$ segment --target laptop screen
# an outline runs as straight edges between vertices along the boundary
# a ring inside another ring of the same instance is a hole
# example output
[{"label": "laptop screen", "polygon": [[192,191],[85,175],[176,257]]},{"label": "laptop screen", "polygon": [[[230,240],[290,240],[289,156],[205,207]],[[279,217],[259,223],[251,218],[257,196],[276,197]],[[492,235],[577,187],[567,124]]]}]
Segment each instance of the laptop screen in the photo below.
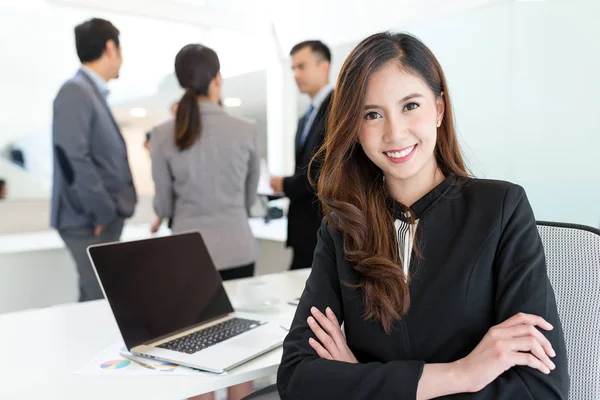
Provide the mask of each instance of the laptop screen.
[{"label": "laptop screen", "polygon": [[222,284],[219,273],[215,268],[200,233],[194,232],[138,241],[96,246],[89,247],[90,255],[126,345],[128,349],[212,319],[223,316],[234,311]]}]

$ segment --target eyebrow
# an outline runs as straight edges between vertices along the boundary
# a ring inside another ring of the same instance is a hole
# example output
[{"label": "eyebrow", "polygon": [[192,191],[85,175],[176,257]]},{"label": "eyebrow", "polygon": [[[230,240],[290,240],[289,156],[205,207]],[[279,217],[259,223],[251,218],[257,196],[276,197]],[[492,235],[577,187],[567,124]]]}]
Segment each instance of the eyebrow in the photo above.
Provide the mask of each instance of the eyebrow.
[{"label": "eyebrow", "polygon": [[[425,97],[421,94],[417,93],[413,93],[404,97],[398,101],[398,103],[402,103],[408,100],[416,98],[420,98]],[[375,105],[365,105],[364,109],[366,110],[371,109],[377,109],[382,107]]]}]

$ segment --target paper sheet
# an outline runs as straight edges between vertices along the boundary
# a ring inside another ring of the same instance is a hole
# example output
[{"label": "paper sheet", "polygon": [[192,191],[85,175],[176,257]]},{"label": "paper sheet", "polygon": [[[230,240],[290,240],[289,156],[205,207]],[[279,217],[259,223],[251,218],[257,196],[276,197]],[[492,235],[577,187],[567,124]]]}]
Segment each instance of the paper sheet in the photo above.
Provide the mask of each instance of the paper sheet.
[{"label": "paper sheet", "polygon": [[207,375],[214,376],[218,374],[197,370],[178,365],[160,361],[132,356],[134,359],[138,359],[145,364],[151,365],[155,369],[151,369],[123,357],[120,353],[121,351],[128,352],[123,343],[117,342],[107,348],[100,353],[92,360],[77,371],[76,374],[90,375],[196,375]]}]

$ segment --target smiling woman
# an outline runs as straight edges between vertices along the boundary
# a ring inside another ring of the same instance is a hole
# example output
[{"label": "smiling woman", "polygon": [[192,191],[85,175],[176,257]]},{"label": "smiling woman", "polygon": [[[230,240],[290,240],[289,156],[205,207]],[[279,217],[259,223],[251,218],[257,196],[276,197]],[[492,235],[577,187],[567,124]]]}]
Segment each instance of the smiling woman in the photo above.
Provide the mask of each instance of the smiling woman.
[{"label": "smiling woman", "polygon": [[282,399],[371,399],[375,398],[426,399],[462,393],[470,399],[567,399],[569,383],[565,345],[553,291],[546,274],[544,252],[532,210],[522,187],[506,182],[469,178],[457,143],[450,99],[444,74],[434,54],[412,35],[383,33],[367,37],[350,54],[341,69],[331,111],[327,139],[321,154],[323,165],[318,183],[318,193],[327,215],[320,228],[311,273],[284,346],[277,382]]},{"label": "smiling woman", "polygon": [[[388,204],[391,199],[397,200],[399,208],[405,209],[442,182],[448,176],[467,177],[467,171],[457,142],[450,99],[443,70],[430,50],[411,36],[399,36],[394,40],[379,35],[368,39],[349,56],[341,71],[337,87],[345,93],[350,100],[336,102],[330,121],[327,158],[320,182],[319,193],[326,211],[335,213],[340,220],[340,227],[354,239],[346,242],[347,256],[366,277],[375,277],[387,270],[384,279],[364,279],[366,310],[367,315],[380,320],[386,329],[390,329],[392,321],[405,314],[409,306],[408,286],[398,268],[393,268],[396,246],[391,239],[393,231]],[[409,213],[409,219],[414,225],[414,216]]]}]

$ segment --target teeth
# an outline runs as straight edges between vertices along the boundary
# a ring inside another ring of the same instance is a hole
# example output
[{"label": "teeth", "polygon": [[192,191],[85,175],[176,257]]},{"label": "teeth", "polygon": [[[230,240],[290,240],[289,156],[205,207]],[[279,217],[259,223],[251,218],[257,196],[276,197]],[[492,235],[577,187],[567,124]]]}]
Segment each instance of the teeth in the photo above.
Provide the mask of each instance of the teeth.
[{"label": "teeth", "polygon": [[399,152],[386,152],[386,154],[388,157],[395,158],[401,158],[405,157],[409,154],[411,153],[414,148],[414,146],[411,147]]}]

